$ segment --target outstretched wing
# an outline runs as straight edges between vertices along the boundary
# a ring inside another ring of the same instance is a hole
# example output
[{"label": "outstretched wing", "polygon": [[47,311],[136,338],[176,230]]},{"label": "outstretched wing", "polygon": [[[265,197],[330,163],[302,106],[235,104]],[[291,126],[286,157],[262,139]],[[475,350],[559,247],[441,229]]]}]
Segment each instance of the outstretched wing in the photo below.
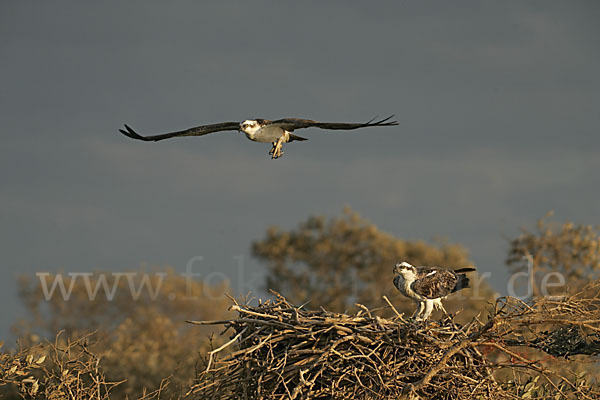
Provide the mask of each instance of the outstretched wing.
[{"label": "outstretched wing", "polygon": [[180,131],[150,136],[142,136],[125,124],[125,130],[121,129],[119,131],[124,135],[134,139],[145,141],[157,141],[174,137],[195,136],[200,136],[216,132],[225,131],[235,131],[239,130],[239,122],[224,122],[222,123],[199,126]]},{"label": "outstretched wing", "polygon": [[374,119],[364,123],[340,123],[320,122],[306,119],[288,118],[277,120],[267,122],[267,125],[279,126],[289,132],[299,129],[313,127],[330,130],[352,130],[360,128],[379,126],[389,126],[398,125],[398,122],[394,120],[390,121],[393,116],[377,121]]},{"label": "outstretched wing", "polygon": [[414,292],[420,295],[430,299],[442,298],[453,292],[458,280],[457,274],[450,270],[440,269],[433,270],[424,275],[420,276],[417,280],[412,283],[411,287]]}]

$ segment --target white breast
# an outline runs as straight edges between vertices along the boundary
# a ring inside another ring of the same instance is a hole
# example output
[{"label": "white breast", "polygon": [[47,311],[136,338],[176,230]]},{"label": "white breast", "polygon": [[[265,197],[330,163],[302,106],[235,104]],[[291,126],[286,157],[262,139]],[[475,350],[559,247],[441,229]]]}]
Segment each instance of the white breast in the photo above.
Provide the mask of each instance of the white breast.
[{"label": "white breast", "polygon": [[[251,135],[247,134],[246,135],[249,139],[254,141],[259,142],[269,143],[277,141],[281,136],[285,134],[286,138],[290,136],[283,129],[277,126],[270,126],[268,125],[261,128],[255,132]],[[284,142],[288,142],[285,139]]]},{"label": "white breast", "polygon": [[397,281],[397,287],[401,293],[410,298],[421,300],[426,300],[426,298],[416,293],[412,290],[411,285],[414,281],[414,279],[406,278],[400,275],[396,278],[400,278]]}]

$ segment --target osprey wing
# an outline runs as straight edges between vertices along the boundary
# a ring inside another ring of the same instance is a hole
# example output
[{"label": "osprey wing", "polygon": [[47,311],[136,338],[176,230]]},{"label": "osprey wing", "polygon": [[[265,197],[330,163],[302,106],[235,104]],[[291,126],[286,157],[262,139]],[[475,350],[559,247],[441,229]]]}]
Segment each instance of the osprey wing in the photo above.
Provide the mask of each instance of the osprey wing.
[{"label": "osprey wing", "polygon": [[433,299],[442,298],[453,292],[457,284],[458,280],[457,274],[450,270],[440,269],[431,269],[425,274],[419,274],[419,278],[412,283],[411,287],[414,292],[426,298]]},{"label": "osprey wing", "polygon": [[145,141],[158,141],[174,137],[195,136],[200,136],[216,132],[225,131],[235,131],[239,130],[239,122],[224,122],[215,124],[199,126],[180,131],[150,136],[142,136],[127,125],[125,125],[125,130],[121,129],[119,131],[124,135],[134,139]]},{"label": "osprey wing", "polygon": [[399,275],[394,277],[393,282],[394,285],[399,291],[403,292],[403,289],[400,284],[400,280],[403,278]]},{"label": "osprey wing", "polygon": [[373,119],[364,123],[342,123],[320,122],[312,120],[295,118],[288,118],[272,121],[268,121],[267,125],[273,125],[278,126],[290,132],[299,129],[313,127],[330,130],[352,130],[360,128],[379,126],[389,126],[398,125],[398,122],[394,120],[390,121],[393,116],[376,121]]}]

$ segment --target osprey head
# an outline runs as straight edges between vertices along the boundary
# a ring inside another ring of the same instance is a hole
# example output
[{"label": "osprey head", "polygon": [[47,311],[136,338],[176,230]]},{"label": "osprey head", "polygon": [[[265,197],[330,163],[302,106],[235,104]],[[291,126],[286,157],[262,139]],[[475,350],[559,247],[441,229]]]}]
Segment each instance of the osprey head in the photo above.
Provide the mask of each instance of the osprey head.
[{"label": "osprey head", "polygon": [[416,268],[407,262],[403,262],[396,264],[393,270],[393,273],[396,274],[401,275],[405,277],[410,276],[416,276],[417,273]]},{"label": "osprey head", "polygon": [[241,131],[251,136],[259,130],[261,126],[260,125],[257,120],[246,120],[240,123],[240,131]]}]

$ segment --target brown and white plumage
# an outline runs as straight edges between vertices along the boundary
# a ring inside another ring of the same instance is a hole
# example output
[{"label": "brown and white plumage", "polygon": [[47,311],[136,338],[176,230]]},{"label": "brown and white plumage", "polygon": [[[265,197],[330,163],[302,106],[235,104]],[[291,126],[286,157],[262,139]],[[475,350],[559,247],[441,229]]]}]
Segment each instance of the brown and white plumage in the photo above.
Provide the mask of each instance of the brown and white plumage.
[{"label": "brown and white plumage", "polygon": [[371,120],[364,123],[340,123],[320,122],[306,119],[292,118],[286,118],[272,121],[263,119],[246,120],[241,122],[226,122],[199,126],[180,131],[148,136],[142,136],[127,125],[119,131],[124,135],[134,139],[145,141],[158,141],[175,137],[199,136],[222,131],[239,131],[244,133],[248,139],[257,142],[272,143],[273,147],[269,153],[274,160],[283,154],[282,145],[292,141],[303,141],[308,139],[293,134],[294,130],[313,127],[326,130],[352,130],[369,127],[398,125],[397,121],[389,121],[393,116],[389,117],[378,121]]},{"label": "brown and white plumage", "polygon": [[416,267],[406,262],[396,264],[392,273],[396,275],[393,282],[399,291],[404,295],[414,300],[418,306],[412,317],[421,320],[426,320],[431,314],[434,308],[439,309],[446,313],[441,300],[450,294],[469,286],[469,280],[464,273],[467,272],[475,271],[475,268],[464,268],[455,270],[433,267]]}]

